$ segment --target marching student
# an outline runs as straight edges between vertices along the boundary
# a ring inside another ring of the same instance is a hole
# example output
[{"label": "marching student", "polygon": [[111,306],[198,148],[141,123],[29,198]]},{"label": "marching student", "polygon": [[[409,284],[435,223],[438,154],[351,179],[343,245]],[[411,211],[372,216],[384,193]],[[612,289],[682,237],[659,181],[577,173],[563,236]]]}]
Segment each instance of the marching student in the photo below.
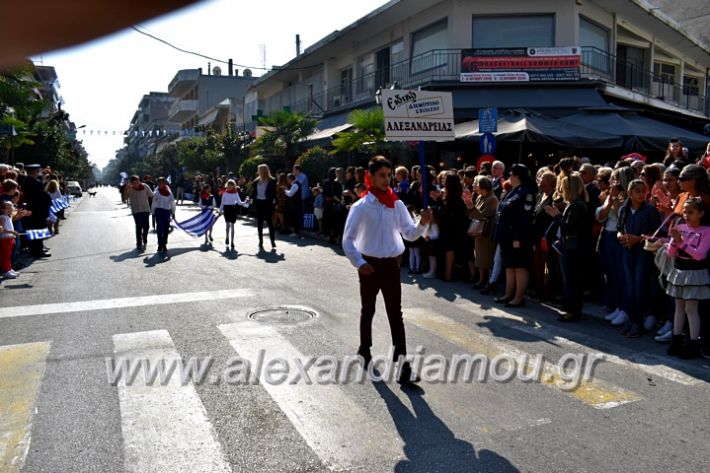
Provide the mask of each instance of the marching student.
[{"label": "marching student", "polygon": [[220,207],[219,209],[220,215],[223,215],[226,223],[226,234],[225,245],[230,245],[230,232],[231,234],[231,250],[235,250],[234,239],[234,225],[236,221],[238,212],[238,206],[249,207],[249,199],[242,201],[239,195],[236,183],[233,179],[229,179],[226,184],[222,196]]},{"label": "marching student", "polygon": [[12,256],[16,238],[19,234],[15,230],[12,221],[12,215],[14,211],[14,204],[9,201],[2,201],[0,204],[0,272],[4,279],[16,279],[18,275],[12,268]]},{"label": "marching student", "polygon": [[[394,348],[394,361],[406,356],[406,339],[401,306],[401,288],[399,258],[404,251],[402,236],[411,242],[422,236],[432,218],[431,209],[422,210],[418,226],[412,219],[406,207],[390,186],[392,174],[392,163],[382,156],[376,156],[369,161],[369,173],[366,177],[366,190],[361,199],[352,205],[346,221],[342,245],[346,256],[358,270],[361,302],[360,333],[360,346],[357,354],[363,357],[365,369],[371,361],[372,323],[375,312],[377,294],[382,290]],[[399,382],[405,384],[415,382],[410,364],[404,360],[399,367]]]},{"label": "marching student", "polygon": [[147,237],[149,229],[149,218],[151,210],[150,200],[153,196],[152,190],[147,186],[141,183],[137,175],[131,176],[129,184],[125,188],[123,197],[128,200],[135,223],[136,245],[137,249],[144,248],[147,244]]},{"label": "marching student", "polygon": [[[205,209],[210,209],[216,207],[215,197],[212,193],[212,188],[210,184],[207,184],[203,186],[200,196],[199,207],[204,210]],[[212,228],[211,226],[205,234],[205,244],[213,241],[212,232]]]},{"label": "marching student", "polygon": [[[700,357],[701,342],[700,337],[701,321],[699,311],[700,301],[710,299],[710,274],[708,270],[708,255],[710,251],[710,226],[700,225],[705,212],[702,199],[695,197],[687,198],[683,206],[683,218],[685,222],[670,229],[671,240],[668,247],[668,255],[673,258],[673,268],[667,278],[668,282],[666,293],[675,299],[675,311],[671,345],[668,350],[668,355],[677,356],[683,359],[691,359]],[[689,331],[689,342],[684,346],[682,333],[687,317]]]},{"label": "marching student", "polygon": [[154,193],[152,203],[152,211],[156,221],[156,230],[158,241],[158,252],[167,253],[167,248],[168,236],[170,228],[170,217],[175,215],[176,209],[176,201],[167,183],[167,179],[163,177],[159,177],[157,181],[158,185],[157,191]]}]

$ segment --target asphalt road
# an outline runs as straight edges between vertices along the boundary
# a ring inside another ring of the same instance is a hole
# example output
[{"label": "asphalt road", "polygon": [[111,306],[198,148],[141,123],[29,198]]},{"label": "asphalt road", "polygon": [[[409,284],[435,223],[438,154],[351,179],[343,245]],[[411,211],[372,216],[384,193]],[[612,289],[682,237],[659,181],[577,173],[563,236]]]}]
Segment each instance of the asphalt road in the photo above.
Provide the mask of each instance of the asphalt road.
[{"label": "asphalt road", "polygon": [[[596,316],[571,326],[557,323],[553,311],[533,305],[509,312],[460,283],[426,280],[402,272],[404,310],[410,353],[420,345],[423,358],[430,379],[458,355],[479,353],[488,357],[543,355],[542,380],[423,382],[418,390],[401,388],[397,383],[373,380],[310,384],[292,377],[310,356],[344,359],[357,350],[359,301],[356,273],[337,248],[307,239],[279,237],[275,252],[259,252],[254,222],[238,219],[235,253],[225,250],[223,221],[215,226],[213,247],[176,229],[170,236],[168,258],[155,256],[156,236],[151,232],[147,252],[133,250],[133,220],[114,189],[103,188],[95,198],[85,197],[71,208],[59,234],[46,242],[54,257],[33,262],[17,280],[0,283],[0,472],[325,472],[330,471],[395,472],[695,472],[708,471],[710,427],[710,367],[707,360],[685,361],[669,359],[651,337],[628,341]],[[189,360],[194,357],[214,360],[205,382],[180,383],[176,376],[163,383],[146,383],[141,374],[132,381],[109,382],[107,368],[122,360]],[[569,354],[604,356],[574,390],[560,385],[559,360]],[[261,349],[266,361],[280,358],[292,364],[286,384],[254,375]],[[381,299],[374,327],[374,355],[387,353],[390,333]],[[236,356],[253,363],[252,378],[226,379]],[[311,382],[330,373],[323,358],[304,372]],[[196,214],[195,208],[179,207],[178,221]],[[249,318],[254,311],[277,308],[271,312]]]}]

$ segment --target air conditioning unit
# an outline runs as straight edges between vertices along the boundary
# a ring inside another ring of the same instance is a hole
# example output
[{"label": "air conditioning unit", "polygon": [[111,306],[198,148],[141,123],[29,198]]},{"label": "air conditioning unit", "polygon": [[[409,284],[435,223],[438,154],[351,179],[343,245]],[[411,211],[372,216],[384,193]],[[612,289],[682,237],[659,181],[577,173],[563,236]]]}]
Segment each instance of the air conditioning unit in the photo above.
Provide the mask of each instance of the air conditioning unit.
[{"label": "air conditioning unit", "polygon": [[333,98],[333,105],[334,107],[338,107],[342,106],[345,102],[345,98],[347,98],[343,95],[335,95]]}]

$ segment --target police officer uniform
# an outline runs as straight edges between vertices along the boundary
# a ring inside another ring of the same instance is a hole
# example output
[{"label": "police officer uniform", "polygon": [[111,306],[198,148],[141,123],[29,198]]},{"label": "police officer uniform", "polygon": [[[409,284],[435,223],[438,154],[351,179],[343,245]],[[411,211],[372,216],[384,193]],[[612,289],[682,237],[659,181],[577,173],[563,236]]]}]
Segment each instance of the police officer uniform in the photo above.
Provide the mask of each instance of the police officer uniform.
[{"label": "police officer uniform", "polygon": [[[535,203],[535,191],[522,185],[515,188],[506,194],[498,206],[494,238],[500,246],[503,268],[528,268],[532,265],[533,247],[533,227],[532,223]],[[520,248],[513,248],[513,241],[520,241]]]},{"label": "police officer uniform", "polygon": [[[25,166],[28,174],[22,181],[22,190],[27,209],[31,211],[31,215],[22,219],[23,229],[42,229],[47,227],[47,221],[51,204],[51,198],[47,192],[45,192],[43,184],[40,179],[29,175],[29,174],[42,168],[39,164],[32,164]],[[28,247],[32,257],[45,257],[52,256],[44,249],[42,240],[28,240]]]}]

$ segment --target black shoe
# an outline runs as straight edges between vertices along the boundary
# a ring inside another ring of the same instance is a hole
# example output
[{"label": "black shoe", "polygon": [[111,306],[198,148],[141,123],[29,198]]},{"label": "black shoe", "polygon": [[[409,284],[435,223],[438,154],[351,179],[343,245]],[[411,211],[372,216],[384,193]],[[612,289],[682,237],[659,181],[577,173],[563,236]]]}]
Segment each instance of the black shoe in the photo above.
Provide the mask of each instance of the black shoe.
[{"label": "black shoe", "polygon": [[620,334],[624,336],[627,336],[631,330],[633,326],[633,322],[629,321],[625,322],[621,330]]},{"label": "black shoe", "polygon": [[400,374],[398,382],[403,385],[413,385],[418,383],[422,380],[420,377],[413,373],[409,362],[404,361],[401,367]]},{"label": "black shoe", "polygon": [[509,303],[512,299],[508,298],[507,299],[504,295],[503,297],[498,297],[494,298],[494,302],[501,304],[505,304]]},{"label": "black shoe", "polygon": [[51,254],[48,252],[41,252],[43,253],[39,253],[31,254],[31,257],[36,259],[47,258],[51,257]]},{"label": "black shoe", "polygon": [[666,353],[670,356],[679,356],[684,349],[683,344],[684,340],[684,336],[682,335],[672,335],[671,345],[670,345]]},{"label": "black shoe", "polygon": [[557,319],[558,321],[568,323],[575,322],[579,321],[580,317],[581,316],[577,313],[567,312],[564,314],[560,315]]},{"label": "black shoe", "polygon": [[490,295],[495,294],[497,289],[497,285],[494,283],[488,283],[484,285],[480,291],[481,295]]},{"label": "black shoe", "polygon": [[372,360],[372,356],[370,350],[368,349],[359,349],[357,353],[357,355],[362,357],[363,361],[363,370],[367,370]]},{"label": "black shoe", "polygon": [[505,307],[514,308],[524,307],[526,303],[525,299],[524,299],[520,302],[515,304],[509,301],[504,304]]},{"label": "black shoe", "polygon": [[208,237],[210,242],[213,242],[214,241],[212,236],[210,236]]}]

